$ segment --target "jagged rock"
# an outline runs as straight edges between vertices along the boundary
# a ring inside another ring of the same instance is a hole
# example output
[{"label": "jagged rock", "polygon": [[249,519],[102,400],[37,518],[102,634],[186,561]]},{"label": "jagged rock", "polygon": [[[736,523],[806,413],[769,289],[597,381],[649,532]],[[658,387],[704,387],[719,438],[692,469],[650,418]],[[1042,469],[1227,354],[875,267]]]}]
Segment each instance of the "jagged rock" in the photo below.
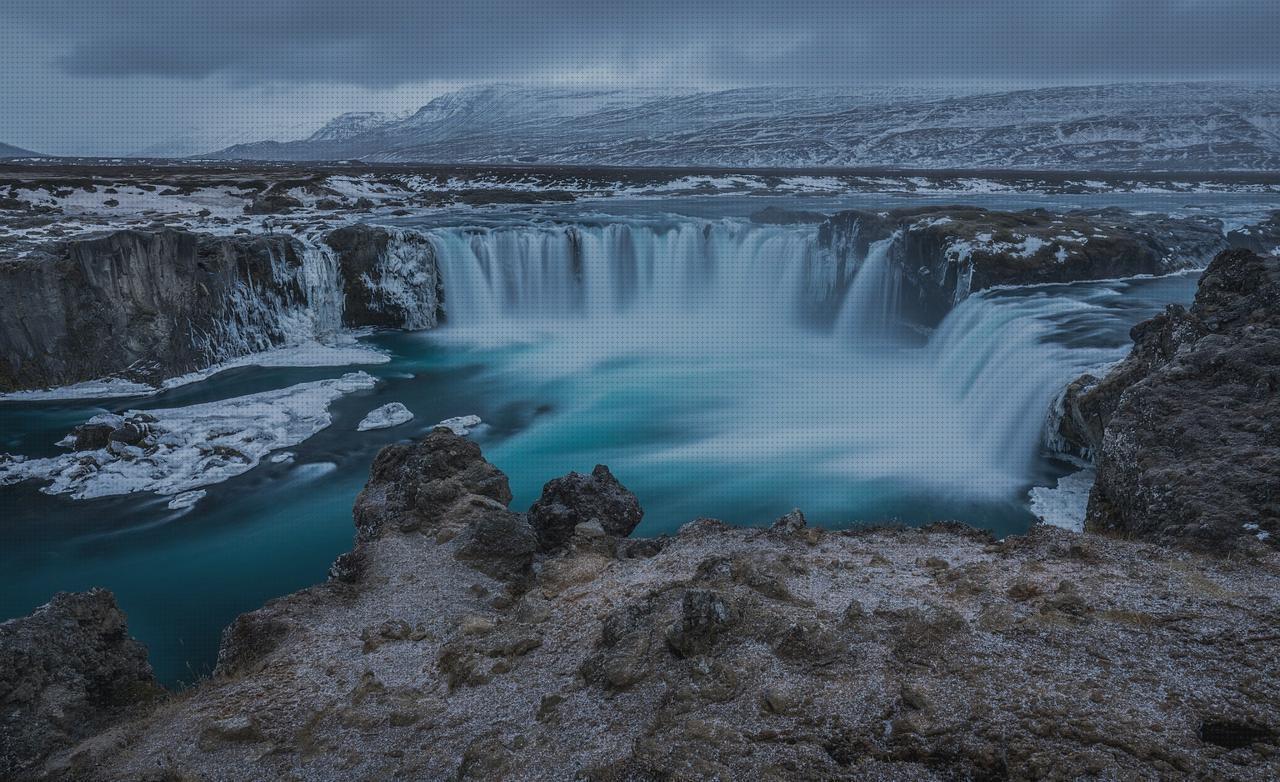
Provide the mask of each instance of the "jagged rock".
[{"label": "jagged rock", "polygon": [[[512,497],[506,476],[484,458],[476,444],[445,429],[435,429],[413,445],[394,445],[384,448],[375,459],[370,480],[356,500],[355,511],[356,526],[363,536],[377,536],[388,523],[399,529],[433,528],[445,521],[455,504],[464,503],[469,495],[488,498],[504,511]],[[490,514],[481,504],[480,508],[487,519]]]},{"label": "jagged rock", "polygon": [[1195,302],[1187,313],[1174,308],[1134,329],[1137,344],[1129,359],[1120,365],[1114,382],[1120,388],[1098,453],[1097,476],[1090,498],[1086,520],[1087,529],[1215,547],[1229,541],[1239,544],[1280,543],[1280,396],[1280,256],[1260,256],[1247,250],[1231,250],[1218,255],[1202,275]]},{"label": "jagged rock", "polygon": [[667,641],[672,650],[681,657],[688,657],[708,652],[723,632],[727,630],[736,618],[724,596],[713,590],[686,590],[682,598],[680,620],[667,632]]},{"label": "jagged rock", "polygon": [[77,451],[87,451],[105,449],[111,440],[111,435],[118,427],[123,425],[123,418],[116,415],[100,415],[94,417],[84,424],[76,426],[71,433],[73,440],[73,449]]},{"label": "jagged rock", "polygon": [[597,465],[589,476],[574,472],[546,483],[541,496],[529,510],[529,521],[536,533],[544,551],[553,551],[565,545],[578,525],[596,521],[606,534],[625,538],[641,521],[643,512],[636,497],[617,481],[605,465]]},{"label": "jagged rock", "polygon": [[1272,211],[1268,218],[1254,225],[1242,226],[1231,231],[1227,235],[1227,242],[1234,248],[1250,250],[1260,255],[1270,254],[1275,255],[1280,254],[1280,211]]},{"label": "jagged rock", "polygon": [[56,750],[102,730],[116,722],[142,712],[162,693],[147,661],[145,647],[128,636],[125,617],[110,592],[98,589],[82,593],[60,593],[30,616],[0,623],[0,778],[16,778]]},{"label": "jagged rock", "polygon": [[272,652],[276,650],[289,632],[289,624],[269,612],[260,611],[242,614],[223,630],[214,674],[221,676],[235,676],[254,669]]},{"label": "jagged rock", "polygon": [[[816,779],[1235,778],[1260,782],[1277,778],[1277,618],[1271,607],[1280,588],[1280,552],[1261,551],[1257,561],[1236,561],[1043,527],[995,543],[990,535],[953,523],[917,529],[854,529],[825,534],[811,543],[704,520],[634,557],[612,556],[594,580],[557,591],[489,583],[456,555],[480,525],[520,519],[505,508],[506,481],[467,440],[439,430],[418,443],[384,448],[360,502],[356,579],[319,585],[276,600],[238,621],[223,656],[245,660],[234,675],[216,675],[161,705],[154,715],[99,734],[48,761],[53,778],[87,782],[162,778],[445,779],[462,775],[540,779],[798,778]],[[534,587],[552,563],[595,562],[602,554],[580,541],[541,556],[528,526],[515,533],[535,556]]]},{"label": "jagged rock", "polygon": [[1133,327],[1129,333],[1135,344],[1128,356],[1100,379],[1090,374],[1084,375],[1067,386],[1061,403],[1064,412],[1057,427],[1063,441],[1081,455],[1095,454],[1101,448],[1105,431],[1125,391],[1174,357],[1178,351],[1204,335],[1203,325],[1180,305],[1169,305],[1164,312]]},{"label": "jagged rock", "polygon": [[646,604],[628,606],[613,612],[604,620],[597,652],[585,661],[580,672],[586,681],[614,690],[622,690],[642,680],[649,674],[650,668],[648,660],[654,633],[652,625],[652,606]]},{"label": "jagged rock", "polygon": [[808,524],[801,510],[795,509],[773,522],[769,529],[769,533],[774,536],[785,537],[796,535],[805,529]]}]

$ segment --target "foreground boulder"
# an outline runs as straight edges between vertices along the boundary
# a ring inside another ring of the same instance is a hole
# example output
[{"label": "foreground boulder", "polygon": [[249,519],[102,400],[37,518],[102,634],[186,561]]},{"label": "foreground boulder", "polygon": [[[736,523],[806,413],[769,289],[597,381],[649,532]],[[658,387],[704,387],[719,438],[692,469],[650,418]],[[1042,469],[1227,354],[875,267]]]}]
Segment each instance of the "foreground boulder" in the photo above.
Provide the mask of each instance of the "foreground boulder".
[{"label": "foreground boulder", "polygon": [[60,593],[28,617],[0,623],[0,779],[19,778],[50,753],[93,734],[122,719],[138,714],[162,692],[154,677],[143,646],[128,636],[125,618],[110,591],[96,590],[82,593]]},{"label": "foreground boulder", "polygon": [[566,544],[579,524],[598,524],[605,534],[622,537],[628,536],[643,519],[643,512],[636,497],[618,482],[606,465],[597,465],[589,476],[574,472],[546,483],[541,496],[530,509],[528,516],[544,550],[552,551]]},{"label": "foreground boulder", "polygon": [[[1001,542],[962,525],[832,532],[809,526],[794,512],[766,531],[699,519],[668,538],[565,545],[545,554],[524,515],[511,512],[506,478],[466,440],[440,428],[418,442],[384,449],[357,504],[358,542],[327,583],[273,601],[228,628],[216,676],[145,716],[54,756],[39,770],[45,777],[78,780],[197,779],[474,779],[497,780],[768,779],[879,780],[1167,778],[1275,779],[1280,770],[1280,680],[1270,674],[1280,665],[1280,553],[1247,563],[1042,527]],[[604,524],[602,513],[630,525],[631,506],[604,476],[554,480],[556,501]]]},{"label": "foreground boulder", "polygon": [[1089,529],[1169,542],[1180,541],[1211,547],[1280,543],[1280,343],[1280,257],[1258,255],[1248,250],[1229,250],[1216,257],[1203,274],[1193,307],[1170,306],[1164,313],[1133,328],[1134,347],[1128,358],[1101,379],[1086,375],[1067,389],[1062,435],[1095,455],[1098,475],[1090,498],[1086,522]]}]

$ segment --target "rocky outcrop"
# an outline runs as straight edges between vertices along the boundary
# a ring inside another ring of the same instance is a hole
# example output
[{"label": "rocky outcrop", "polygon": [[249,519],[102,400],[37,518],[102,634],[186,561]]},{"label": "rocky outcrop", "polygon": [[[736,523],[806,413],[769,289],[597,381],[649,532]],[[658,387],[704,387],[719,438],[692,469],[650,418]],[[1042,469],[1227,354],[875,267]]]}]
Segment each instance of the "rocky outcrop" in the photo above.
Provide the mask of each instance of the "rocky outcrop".
[{"label": "rocky outcrop", "polygon": [[357,224],[334,230],[324,240],[337,255],[345,294],[344,324],[351,327],[371,327],[426,329],[438,324],[443,299],[442,286],[434,249],[428,239],[414,232]]},{"label": "rocky outcrop", "polygon": [[598,464],[590,475],[574,472],[546,483],[541,496],[530,509],[528,517],[545,551],[553,551],[565,545],[573,535],[579,524],[595,524],[605,534],[622,537],[628,536],[642,520],[643,512],[636,497],[618,482],[606,466]]},{"label": "rocky outcrop", "polygon": [[60,593],[28,617],[0,623],[0,777],[17,780],[51,753],[96,733],[118,721],[143,712],[162,692],[155,680],[143,646],[128,636],[125,618],[110,591],[94,590],[83,593]]},{"label": "rocky outcrop", "polygon": [[1057,213],[1041,210],[1002,212],[972,207],[950,206],[900,209],[887,212],[847,211],[834,215],[820,226],[820,243],[836,253],[839,267],[836,278],[848,281],[873,242],[894,238],[889,252],[902,280],[902,312],[926,325],[938,322],[951,308],[972,293],[996,286],[1065,282],[1161,273],[1202,265],[1227,246],[1220,221],[1197,218],[1173,218],[1157,215],[1136,215],[1118,210]]},{"label": "rocky outcrop", "polygon": [[[438,429],[419,442],[384,448],[356,505],[357,543],[328,583],[279,599],[239,619],[225,635],[218,675],[140,719],[55,756],[40,771],[47,777],[80,780],[184,779],[832,779],[1225,778],[1268,781],[1280,773],[1280,725],[1276,719],[1280,554],[1268,551],[1249,564],[1045,527],[999,542],[964,525],[835,531],[809,527],[795,511],[764,531],[697,519],[674,536],[640,541],[612,536],[585,522],[563,546],[546,553],[523,515],[509,510],[507,482],[471,442]],[[580,494],[555,492],[567,506]]]},{"label": "rocky outcrop", "polygon": [[288,338],[281,314],[307,305],[302,275],[303,251],[298,241],[282,236],[214,236],[164,229],[152,231],[125,230],[57,243],[22,257],[0,262],[0,391],[57,386],[112,376],[147,382],[202,368],[221,360],[283,344]]},{"label": "rocky outcrop", "polygon": [[1232,248],[1246,249],[1262,255],[1271,254],[1280,254],[1280,211],[1273,211],[1267,218],[1256,224],[1241,226],[1230,231],[1227,235],[1227,239]]},{"label": "rocky outcrop", "polygon": [[1218,549],[1280,544],[1280,430],[1274,422],[1280,421],[1280,256],[1260,256],[1247,249],[1222,252],[1203,273],[1193,307],[1169,306],[1163,314],[1133,327],[1134,346],[1129,356],[1102,378],[1086,375],[1067,388],[1060,432],[1066,440],[1096,457],[1097,478],[1090,497],[1086,523],[1089,529],[1167,542],[1179,541]]}]

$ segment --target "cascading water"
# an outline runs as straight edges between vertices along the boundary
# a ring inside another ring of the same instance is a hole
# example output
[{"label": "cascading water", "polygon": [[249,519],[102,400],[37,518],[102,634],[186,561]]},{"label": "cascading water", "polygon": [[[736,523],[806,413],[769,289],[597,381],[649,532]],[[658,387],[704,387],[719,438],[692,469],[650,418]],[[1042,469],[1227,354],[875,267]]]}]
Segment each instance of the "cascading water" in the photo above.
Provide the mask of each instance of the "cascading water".
[{"label": "cascading water", "polygon": [[[812,226],[761,226],[735,220],[438,229],[427,232],[436,249],[445,293],[446,328],[427,337],[438,344],[496,351],[522,344],[517,353],[500,353],[485,382],[553,401],[550,414],[493,449],[500,465],[538,464],[541,477],[553,466],[577,470],[576,447],[640,478],[649,493],[676,492],[662,475],[706,474],[699,496],[675,501],[696,514],[732,495],[735,505],[759,506],[758,522],[790,502],[829,522],[896,517],[934,518],[992,502],[1022,515],[1026,489],[1038,476],[1044,419],[1060,387],[1081,372],[1117,357],[1118,346],[1077,346],[1054,338],[1070,318],[1098,308],[1065,292],[982,293],[962,301],[927,340],[900,326],[901,273],[892,237],[870,244],[865,257],[846,259],[819,245]],[[981,523],[983,510],[966,516]]]}]

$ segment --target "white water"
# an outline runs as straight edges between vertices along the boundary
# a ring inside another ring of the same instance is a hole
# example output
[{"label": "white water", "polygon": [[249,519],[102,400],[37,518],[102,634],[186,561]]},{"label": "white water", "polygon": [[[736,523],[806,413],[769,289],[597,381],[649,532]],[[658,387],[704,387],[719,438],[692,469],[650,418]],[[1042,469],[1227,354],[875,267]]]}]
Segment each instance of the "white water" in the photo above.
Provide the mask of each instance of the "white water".
[{"label": "white water", "polygon": [[[827,521],[865,519],[877,512],[897,514],[918,501],[933,508],[995,502],[1021,505],[1038,470],[1045,417],[1060,387],[1083,371],[1115,357],[1116,349],[1070,346],[1053,337],[1065,324],[1095,306],[1058,291],[975,295],[960,303],[927,340],[898,323],[901,277],[889,254],[891,239],[872,244],[866,257],[851,265],[852,280],[840,280],[835,256],[817,245],[814,227],[759,226],[739,221],[684,222],[674,225],[533,226],[432,230],[445,291],[447,327],[426,337],[453,350],[511,350],[492,373],[492,384],[538,390],[555,400],[553,413],[494,449],[499,465],[562,459],[566,468],[580,469],[570,451],[605,447],[613,466],[634,473],[705,471],[709,492],[798,491],[790,502],[826,512]],[[652,443],[639,419],[668,431]],[[813,478],[831,483],[829,497],[814,496]]]}]

